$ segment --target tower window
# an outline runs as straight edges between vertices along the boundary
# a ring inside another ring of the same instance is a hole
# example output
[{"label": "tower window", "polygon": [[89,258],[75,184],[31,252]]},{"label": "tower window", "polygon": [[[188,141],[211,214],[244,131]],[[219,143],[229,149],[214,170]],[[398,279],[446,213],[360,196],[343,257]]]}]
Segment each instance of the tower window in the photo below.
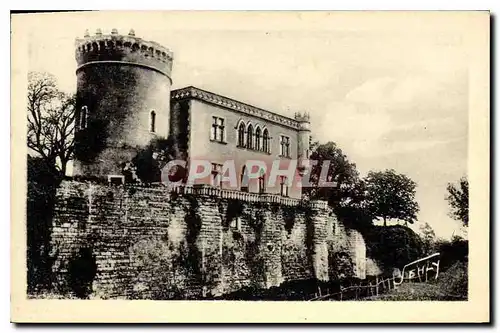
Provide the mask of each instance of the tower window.
[{"label": "tower window", "polygon": [[150,117],[150,132],[155,132],[156,120],[156,114],[154,110],[152,112],[151,110]]},{"label": "tower window", "polygon": [[282,135],[281,137],[280,135],[280,156],[286,157],[290,157],[290,138],[286,136]]},{"label": "tower window", "polygon": [[238,130],[238,147],[244,147],[245,145],[245,125],[243,122],[239,125]]},{"label": "tower window", "polygon": [[263,134],[263,148],[262,150],[267,153],[269,153],[270,152],[269,141],[270,140],[268,130],[266,129],[264,129]]},{"label": "tower window", "polygon": [[87,126],[87,122],[88,110],[87,106],[82,106],[81,110],[80,119],[80,127],[81,129],[85,129]]},{"label": "tower window", "polygon": [[251,125],[249,125],[247,131],[247,148],[252,149],[253,147],[253,126]]},{"label": "tower window", "polygon": [[225,127],[224,123],[224,119],[219,117],[214,116],[212,119],[211,135],[210,139],[213,141],[222,142],[224,142],[224,131]]}]

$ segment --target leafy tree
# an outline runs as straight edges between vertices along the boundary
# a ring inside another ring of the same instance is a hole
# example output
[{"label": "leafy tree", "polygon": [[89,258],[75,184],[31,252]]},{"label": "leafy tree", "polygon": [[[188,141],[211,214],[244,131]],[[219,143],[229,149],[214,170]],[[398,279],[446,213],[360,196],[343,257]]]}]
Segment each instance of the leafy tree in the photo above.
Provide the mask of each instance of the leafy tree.
[{"label": "leafy tree", "polygon": [[73,155],[73,135],[75,115],[75,97],[66,94],[58,90],[55,78],[48,73],[30,72],[28,75],[28,123],[27,144],[30,149],[36,153],[48,163],[57,167],[63,176],[66,172],[67,164]]},{"label": "leafy tree", "polygon": [[[329,142],[325,144],[313,143],[314,150],[311,154],[309,159],[316,162],[310,169],[310,182],[312,186],[306,189],[307,194],[312,198],[317,199],[327,200],[331,206],[336,206],[340,205],[346,201],[350,201],[350,195],[354,194],[356,185],[359,181],[359,174],[354,163],[351,163],[341,149],[334,142]],[[330,164],[325,179],[321,179],[324,161]],[[322,181],[332,182],[335,184],[330,187],[322,187]]]},{"label": "leafy tree", "polygon": [[373,171],[369,172],[365,180],[367,189],[367,206],[372,216],[383,219],[385,227],[388,219],[395,219],[403,221],[406,223],[414,223],[419,209],[417,202],[415,201],[416,183],[405,175],[396,173],[393,169],[382,171]]},{"label": "leafy tree", "polygon": [[430,254],[435,248],[436,236],[434,231],[431,226],[427,223],[424,224],[424,225],[420,227],[421,234],[421,238],[423,243],[424,254]]},{"label": "leafy tree", "polygon": [[451,212],[450,214],[453,218],[462,222],[464,226],[468,226],[469,218],[469,185],[468,181],[466,177],[462,177],[458,184],[448,183],[447,188],[448,193],[446,197],[448,201],[451,208]]},{"label": "leafy tree", "polygon": [[[304,188],[304,193],[312,199],[319,199],[328,201],[329,205],[333,208],[338,217],[349,227],[358,227],[371,224],[371,218],[366,209],[366,199],[365,201],[366,188],[364,183],[360,178],[355,164],[351,162],[341,149],[333,142],[322,144],[316,142],[311,145],[312,152],[309,159],[315,162],[312,166],[310,171],[310,182],[312,186],[308,188]],[[333,186],[323,187],[321,183],[324,182],[333,182]],[[329,163],[327,172],[324,174],[323,166],[325,162]]]},{"label": "leafy tree", "polygon": [[467,262],[468,260],[468,253],[469,251],[468,240],[462,238],[462,237],[455,235],[450,240],[438,239],[435,244],[436,251],[440,253],[440,269],[444,271],[449,267],[453,265],[456,261]]},{"label": "leafy tree", "polygon": [[[168,162],[174,158],[173,141],[171,137],[166,139],[159,137],[150,141],[150,143],[145,147],[139,150],[136,156],[131,161],[130,166],[133,170],[133,174],[132,179],[136,178],[144,183],[160,182],[161,178],[161,170]],[[124,165],[124,173],[131,171],[125,169],[126,165]]]}]

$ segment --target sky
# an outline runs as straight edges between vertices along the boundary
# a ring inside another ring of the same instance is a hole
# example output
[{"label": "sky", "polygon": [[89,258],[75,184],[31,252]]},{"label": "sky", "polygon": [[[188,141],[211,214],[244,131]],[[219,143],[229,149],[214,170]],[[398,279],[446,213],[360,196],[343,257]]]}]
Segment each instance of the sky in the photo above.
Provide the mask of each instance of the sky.
[{"label": "sky", "polygon": [[106,34],[115,28],[124,35],[133,27],[137,37],[158,42],[174,51],[173,89],[192,85],[292,117],[297,110],[310,112],[313,139],[321,142],[334,141],[355,164],[363,177],[370,170],[393,169],[408,176],[418,184],[416,198],[420,206],[418,221],[412,228],[417,231],[425,223],[429,223],[438,237],[449,238],[463,233],[459,223],[448,216],[449,208],[446,199],[446,185],[467,175],[469,55],[463,41],[462,29],[453,24],[437,24],[434,16],[425,21],[403,15],[362,17],[353,15],[305,14],[232,14],[208,15],[204,13],[102,13],[50,14],[33,16],[24,28],[28,33],[29,70],[49,72],[55,75],[62,90],[73,92],[76,86],[74,50],[74,39],[82,37],[86,28],[93,35],[98,27]]}]

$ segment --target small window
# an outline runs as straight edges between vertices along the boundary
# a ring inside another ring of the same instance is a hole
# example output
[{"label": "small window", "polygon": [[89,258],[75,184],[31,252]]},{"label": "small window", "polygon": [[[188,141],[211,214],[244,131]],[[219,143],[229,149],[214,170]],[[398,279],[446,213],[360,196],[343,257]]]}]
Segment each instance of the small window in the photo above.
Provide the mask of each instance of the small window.
[{"label": "small window", "polygon": [[280,195],[288,197],[289,193],[288,192],[288,180],[286,176],[280,176]]},{"label": "small window", "polygon": [[290,138],[287,136],[281,135],[280,138],[280,156],[286,157],[290,157]]},{"label": "small window", "polygon": [[224,119],[219,117],[213,116],[212,119],[212,123],[210,139],[213,141],[222,142],[224,142],[224,132],[225,128]]},{"label": "small window", "polygon": [[221,187],[221,179],[222,165],[220,164],[212,163],[211,181],[211,185],[217,187]]},{"label": "small window", "polygon": [[111,185],[123,185],[125,182],[125,177],[122,175],[108,175],[108,183]]},{"label": "small window", "polygon": [[239,124],[238,131],[238,147],[244,147],[245,145],[245,125],[243,122]]},{"label": "small window", "polygon": [[150,117],[150,132],[155,132],[156,114],[154,110],[152,112],[151,110]]},{"label": "small window", "polygon": [[80,127],[81,129],[85,129],[87,126],[87,122],[88,110],[87,106],[82,106],[81,110],[80,119]]},{"label": "small window", "polygon": [[237,231],[241,231],[241,219],[240,217],[236,217],[232,219],[230,223],[230,227],[233,229],[236,229]]}]

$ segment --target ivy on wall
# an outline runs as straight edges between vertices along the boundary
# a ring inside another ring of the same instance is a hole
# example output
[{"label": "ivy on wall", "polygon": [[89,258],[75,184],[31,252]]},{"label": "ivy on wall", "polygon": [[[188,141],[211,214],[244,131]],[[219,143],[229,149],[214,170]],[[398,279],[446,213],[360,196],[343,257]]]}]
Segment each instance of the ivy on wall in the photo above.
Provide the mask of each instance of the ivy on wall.
[{"label": "ivy on wall", "polygon": [[196,197],[192,196],[185,196],[189,203],[185,217],[185,221],[187,228],[186,235],[187,251],[187,255],[186,264],[189,270],[195,275],[200,276],[201,274],[201,262],[200,264],[201,253],[197,246],[196,241],[200,233],[202,225],[202,220],[198,210],[199,206],[199,201]]}]

